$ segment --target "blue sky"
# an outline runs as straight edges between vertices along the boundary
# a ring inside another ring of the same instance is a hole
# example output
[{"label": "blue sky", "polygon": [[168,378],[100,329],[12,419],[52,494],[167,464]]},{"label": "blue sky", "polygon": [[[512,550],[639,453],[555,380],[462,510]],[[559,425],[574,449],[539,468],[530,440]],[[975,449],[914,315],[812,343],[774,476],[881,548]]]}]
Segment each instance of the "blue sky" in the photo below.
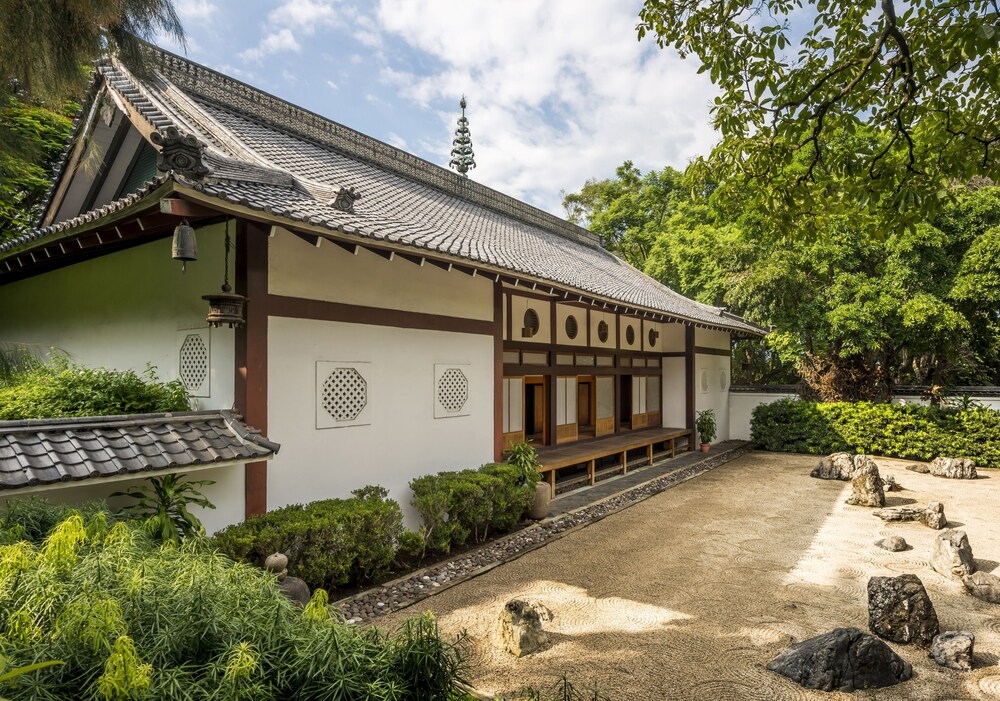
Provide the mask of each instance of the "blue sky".
[{"label": "blue sky", "polygon": [[[652,41],[637,42],[634,30],[640,3],[617,0],[369,0],[175,0],[189,37],[186,56],[348,126],[405,149],[435,163],[447,165],[460,96],[465,93],[477,164],[471,178],[560,215],[561,191],[577,191],[588,178],[608,178],[626,158],[644,170],[671,165],[682,168],[692,157],[708,152],[714,142],[707,109],[715,93],[707,77],[696,75],[698,63],[658,49]],[[164,41],[164,48],[184,52]]]}]

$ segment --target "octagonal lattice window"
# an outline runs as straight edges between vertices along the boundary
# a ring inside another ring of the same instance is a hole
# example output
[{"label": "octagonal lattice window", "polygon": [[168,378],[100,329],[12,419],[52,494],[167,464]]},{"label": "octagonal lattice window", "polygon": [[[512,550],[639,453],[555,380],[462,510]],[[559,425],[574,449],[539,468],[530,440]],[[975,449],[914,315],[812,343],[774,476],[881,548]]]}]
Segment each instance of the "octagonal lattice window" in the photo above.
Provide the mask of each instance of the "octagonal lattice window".
[{"label": "octagonal lattice window", "polygon": [[196,397],[208,397],[210,393],[211,355],[210,337],[208,329],[179,330],[177,337],[178,358],[177,375],[189,396]]},{"label": "octagonal lattice window", "polygon": [[356,369],[348,367],[336,367],[323,383],[321,399],[323,409],[337,422],[348,422],[356,420],[367,405],[368,401],[368,393],[367,382]]},{"label": "octagonal lattice window", "polygon": [[457,413],[464,407],[468,397],[468,381],[464,373],[456,368],[449,368],[442,373],[437,384],[437,398],[442,407],[450,413]]}]

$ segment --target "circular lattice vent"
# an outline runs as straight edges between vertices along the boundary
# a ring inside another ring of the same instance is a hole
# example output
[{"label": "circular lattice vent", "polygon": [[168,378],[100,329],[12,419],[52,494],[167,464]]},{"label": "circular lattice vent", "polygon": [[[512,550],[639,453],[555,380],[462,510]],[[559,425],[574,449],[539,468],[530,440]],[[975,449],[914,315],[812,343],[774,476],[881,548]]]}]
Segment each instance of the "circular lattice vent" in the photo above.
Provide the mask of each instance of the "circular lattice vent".
[{"label": "circular lattice vent", "polygon": [[628,326],[625,333],[626,343],[629,345],[634,345],[636,337],[634,327]]},{"label": "circular lattice vent", "polygon": [[599,340],[603,343],[608,341],[609,333],[609,327],[606,321],[600,321],[598,325],[597,332]]},{"label": "circular lattice vent", "polygon": [[650,347],[654,347],[658,339],[658,332],[654,329],[650,329],[648,333],[648,342]]},{"label": "circular lattice vent", "polygon": [[578,332],[578,323],[576,318],[574,315],[570,315],[566,318],[565,327],[566,334],[569,339],[576,339]]},{"label": "circular lattice vent", "polygon": [[188,334],[184,340],[179,351],[179,376],[185,388],[190,391],[200,388],[206,379],[209,371],[209,357],[208,350],[201,336],[197,334]]},{"label": "circular lattice vent", "polygon": [[540,320],[536,311],[529,307],[524,314],[524,325],[522,333],[522,337],[528,338],[536,335],[540,328]]},{"label": "circular lattice vent", "polygon": [[367,384],[364,378],[353,368],[336,368],[328,377],[323,385],[322,398],[322,405],[325,411],[336,421],[354,421],[367,404]]},{"label": "circular lattice vent", "polygon": [[460,369],[451,368],[444,371],[439,378],[437,389],[438,401],[445,410],[452,413],[459,412],[464,406],[468,398],[468,381],[465,375]]}]

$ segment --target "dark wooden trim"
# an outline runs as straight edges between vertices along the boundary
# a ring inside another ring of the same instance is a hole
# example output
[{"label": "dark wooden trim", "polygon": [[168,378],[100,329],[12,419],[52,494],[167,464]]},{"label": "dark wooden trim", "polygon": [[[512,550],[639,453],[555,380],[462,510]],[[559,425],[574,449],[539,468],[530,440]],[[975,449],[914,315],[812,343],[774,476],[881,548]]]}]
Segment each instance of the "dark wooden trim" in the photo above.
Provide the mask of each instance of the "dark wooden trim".
[{"label": "dark wooden trim", "polygon": [[268,311],[271,316],[351,323],[401,328],[407,328],[494,336],[496,331],[494,320],[477,320],[423,313],[387,309],[276,295],[268,295]]},{"label": "dark wooden trim", "polygon": [[664,352],[660,353],[661,357],[685,357],[687,352],[681,351],[674,351],[672,352]]},{"label": "dark wooden trim", "polygon": [[494,285],[493,306],[494,348],[494,460],[499,463],[503,457],[503,380],[504,376],[503,355],[503,322],[504,298],[502,284],[497,281]]},{"label": "dark wooden trim", "polygon": [[695,346],[694,351],[697,354],[712,355],[729,357],[732,353],[732,351],[728,349],[721,349]]},{"label": "dark wooden trim", "polygon": [[503,364],[503,371],[505,376],[512,377],[539,375],[546,375],[551,371],[561,376],[569,376],[574,375],[585,376],[589,375],[612,376],[624,374],[658,376],[662,374],[662,367],[642,368],[624,368],[601,366],[572,366],[558,365],[554,366]]},{"label": "dark wooden trim", "polygon": [[555,302],[559,301],[559,297],[555,296],[547,296],[531,290],[526,290],[521,287],[513,288],[507,287],[509,288],[505,288],[505,293],[512,296],[517,296],[547,302]]},{"label": "dark wooden trim", "polygon": [[506,295],[507,325],[507,341],[513,341],[513,322],[512,299],[511,295]]},{"label": "dark wooden trim", "polygon": [[695,329],[693,326],[685,326],[685,373],[686,381],[685,385],[686,393],[686,410],[685,414],[686,422],[685,428],[694,429],[695,413]]},{"label": "dark wooden trim", "polygon": [[[235,406],[246,422],[266,435],[268,420],[268,321],[269,317],[268,266],[269,227],[241,219],[236,221],[236,291],[248,298],[246,309],[246,325],[237,329],[235,347]],[[245,516],[250,517],[267,511],[267,462],[247,463],[245,470]]]},{"label": "dark wooden trim", "polygon": [[[557,446],[557,405],[556,407],[558,373],[554,364],[555,360],[554,355],[550,355],[550,365],[548,369],[549,385],[548,408],[548,429],[549,445]],[[549,305],[550,327],[550,345],[555,345],[557,337],[557,321],[556,306],[550,301]]]}]

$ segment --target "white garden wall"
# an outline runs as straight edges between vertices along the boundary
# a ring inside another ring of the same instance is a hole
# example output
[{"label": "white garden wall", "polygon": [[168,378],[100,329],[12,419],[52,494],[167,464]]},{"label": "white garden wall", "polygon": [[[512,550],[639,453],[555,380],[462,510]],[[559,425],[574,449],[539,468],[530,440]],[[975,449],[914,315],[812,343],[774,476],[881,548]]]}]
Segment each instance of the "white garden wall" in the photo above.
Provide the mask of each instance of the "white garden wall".
[{"label": "white garden wall", "polygon": [[717,426],[717,435],[714,442],[728,440],[732,437],[730,426],[730,394],[729,390],[731,358],[729,356],[702,354],[695,354],[695,403],[696,411],[702,411],[706,409],[714,409]]}]

